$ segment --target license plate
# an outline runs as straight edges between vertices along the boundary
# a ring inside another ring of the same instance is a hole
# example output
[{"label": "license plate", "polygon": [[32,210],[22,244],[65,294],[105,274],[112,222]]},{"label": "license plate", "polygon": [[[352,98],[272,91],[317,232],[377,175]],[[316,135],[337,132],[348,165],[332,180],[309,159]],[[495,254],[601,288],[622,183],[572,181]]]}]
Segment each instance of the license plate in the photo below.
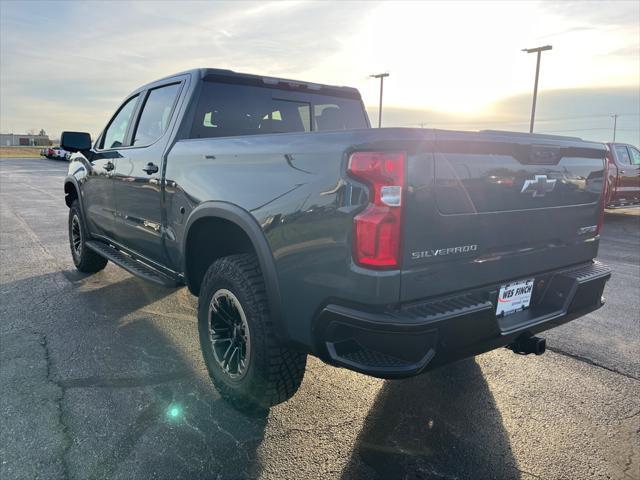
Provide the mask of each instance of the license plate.
[{"label": "license plate", "polygon": [[533,287],[534,279],[526,279],[528,280],[515,281],[501,286],[497,302],[496,315],[507,315],[526,308],[529,307]]}]

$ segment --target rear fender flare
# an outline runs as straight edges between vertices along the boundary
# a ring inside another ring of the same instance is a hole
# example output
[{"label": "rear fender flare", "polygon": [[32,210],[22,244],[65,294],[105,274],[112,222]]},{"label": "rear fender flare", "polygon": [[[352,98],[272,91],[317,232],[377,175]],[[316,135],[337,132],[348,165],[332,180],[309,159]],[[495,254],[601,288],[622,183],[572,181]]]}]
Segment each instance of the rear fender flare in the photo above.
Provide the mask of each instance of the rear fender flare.
[{"label": "rear fender flare", "polygon": [[191,226],[198,220],[205,218],[219,218],[232,222],[243,230],[251,242],[257,256],[264,279],[269,305],[276,332],[281,339],[286,339],[287,337],[282,316],[282,308],[277,271],[272,252],[262,229],[256,220],[249,212],[234,204],[218,201],[209,201],[201,204],[192,211],[187,220],[182,243],[182,269],[188,286],[189,284],[189,273],[187,269],[187,261],[186,248]]}]

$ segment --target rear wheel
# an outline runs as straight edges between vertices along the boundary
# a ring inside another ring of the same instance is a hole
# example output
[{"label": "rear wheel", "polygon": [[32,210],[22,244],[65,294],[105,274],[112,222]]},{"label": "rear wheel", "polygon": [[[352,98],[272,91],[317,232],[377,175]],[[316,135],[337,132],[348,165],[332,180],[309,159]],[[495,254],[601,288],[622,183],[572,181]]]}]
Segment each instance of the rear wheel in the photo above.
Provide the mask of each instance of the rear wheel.
[{"label": "rear wheel", "polygon": [[70,248],[74,264],[79,271],[86,273],[94,273],[104,269],[107,263],[107,259],[86,247],[87,233],[83,223],[78,201],[79,200],[75,200],[70,207],[68,224]]},{"label": "rear wheel", "polygon": [[212,381],[223,398],[240,410],[250,411],[263,410],[289,399],[298,389],[303,378],[306,364],[306,354],[292,350],[277,343],[266,297],[264,282],[256,256],[250,253],[225,257],[214,262],[207,271],[202,284],[198,310],[199,336],[204,359]]}]

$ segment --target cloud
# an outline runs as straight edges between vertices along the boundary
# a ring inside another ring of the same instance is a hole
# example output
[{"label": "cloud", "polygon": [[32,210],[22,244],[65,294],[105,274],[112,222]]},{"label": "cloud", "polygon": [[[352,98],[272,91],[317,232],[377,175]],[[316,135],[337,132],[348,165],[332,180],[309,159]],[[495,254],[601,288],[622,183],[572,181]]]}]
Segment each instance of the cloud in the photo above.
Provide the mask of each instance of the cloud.
[{"label": "cloud", "polygon": [[[621,48],[608,52],[607,55],[611,56],[632,57],[636,58],[640,66],[640,43],[636,43],[638,44],[625,46]],[[640,68],[639,69],[640,74]]]},{"label": "cloud", "polygon": [[[366,102],[377,103],[378,84],[367,77],[376,70],[390,68],[392,76],[385,85],[385,103],[399,107],[387,109],[388,118],[401,123],[420,123],[423,117],[455,122],[470,116],[450,113],[455,110],[493,116],[493,121],[528,111],[529,93],[522,96],[521,105],[515,100],[495,101],[531,89],[535,58],[522,54],[519,49],[544,36],[550,36],[555,49],[544,57],[541,78],[541,110],[548,91],[563,87],[628,85],[638,79],[637,1],[606,8],[595,2],[560,4],[544,2],[426,3],[314,2],[1,2],[0,28],[0,131],[43,128],[55,134],[68,127],[98,133],[125,96],[140,85],[179,71],[206,66],[317,82],[352,85],[361,89]],[[614,110],[615,98],[609,96],[598,105],[598,110]],[[576,105],[556,108],[571,111]]]},{"label": "cloud", "polygon": [[[59,133],[74,118],[91,118],[85,128],[94,132],[99,130],[125,95],[139,86],[167,75],[192,68],[207,66],[274,75],[304,74],[305,66],[319,62],[338,49],[342,33],[357,23],[362,4],[341,4],[286,2],[256,3],[234,2],[181,2],[103,3],[93,2],[43,3],[29,2],[28,5],[13,3],[3,4],[0,45],[2,62],[0,70],[2,124],[24,129],[36,123]],[[46,105],[48,109],[33,117],[33,113]],[[32,14],[33,10],[40,13],[35,20]]]},{"label": "cloud", "polygon": [[605,3],[581,0],[577,1],[565,1],[559,2],[546,2],[544,7],[570,21],[593,25],[602,25],[617,28],[632,28],[637,29],[638,23],[640,23],[640,3],[634,0],[610,0]]},{"label": "cloud", "polygon": [[[618,130],[616,136],[617,141],[640,145],[640,90],[630,88],[595,88],[564,90],[551,90],[539,92],[535,125],[535,132],[579,137],[595,141],[610,141],[614,124],[610,114],[618,114]],[[454,115],[432,110],[422,110],[387,107],[383,110],[383,126],[389,127],[393,126],[435,128],[462,130],[483,130],[488,129],[518,131],[528,131],[529,127],[531,103],[531,94],[520,94],[503,99],[491,105],[487,111],[477,115]],[[376,107],[369,107],[369,115],[372,120],[377,119],[378,111]]]}]

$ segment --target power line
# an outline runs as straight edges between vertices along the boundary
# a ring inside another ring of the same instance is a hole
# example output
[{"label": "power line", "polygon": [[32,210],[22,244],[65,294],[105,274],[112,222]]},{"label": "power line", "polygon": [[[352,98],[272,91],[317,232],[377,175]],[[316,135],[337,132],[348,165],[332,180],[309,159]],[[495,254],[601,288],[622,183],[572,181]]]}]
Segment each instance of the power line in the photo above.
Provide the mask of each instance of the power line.
[{"label": "power line", "polygon": [[[447,121],[441,121],[437,120],[413,122],[413,123],[400,124],[399,126],[424,126],[429,124],[436,125],[470,126],[477,125],[526,125],[528,122],[520,121],[498,120],[487,120],[469,119],[471,120]],[[596,115],[587,115],[568,117],[557,117],[535,120],[538,122],[550,122],[570,120],[591,119],[610,117],[612,116],[608,114],[600,114]],[[640,114],[618,114],[618,118],[630,116],[640,116]],[[588,129],[589,127],[579,129],[581,130]]]},{"label": "power line", "polygon": [[[611,127],[597,127],[595,128],[584,128],[580,129],[560,130],[547,130],[547,132],[552,133],[572,132],[587,131],[609,131]],[[617,131],[638,131],[638,129],[628,128],[618,128]]]},{"label": "power line", "polygon": [[[429,128],[434,125],[449,125],[455,128],[461,128],[479,126],[489,126],[493,125],[516,126],[526,125],[526,122],[521,122],[505,120],[479,120],[445,121],[431,120],[433,121],[425,121],[409,123],[403,123],[396,126],[402,127],[412,127],[416,126],[422,128]],[[579,116],[581,117],[573,117],[546,119],[536,120],[539,122],[553,122],[563,120],[575,120],[596,117]],[[601,128],[593,127],[576,128],[575,131],[582,130],[606,130],[612,127]],[[634,128],[624,129],[626,128],[617,128],[618,131],[627,131],[638,130]],[[608,117],[611,115],[598,115],[598,117]],[[618,115],[618,117],[622,117],[624,115]]]},{"label": "power line", "polygon": [[545,130],[546,132],[551,133],[575,132],[584,131],[605,131],[610,129],[610,127],[596,127],[592,128],[586,128],[574,129],[552,130]]},{"label": "power line", "polygon": [[[566,120],[579,119],[583,118],[610,117],[610,114],[593,114],[589,115],[585,115],[565,117],[555,117],[538,120],[539,121],[545,121]],[[626,113],[622,114],[618,114],[619,117],[626,116],[640,116],[640,113]]]},{"label": "power line", "polygon": [[[555,130],[544,130],[538,133],[568,133],[572,132],[593,131],[608,131],[612,127],[586,127],[584,128],[569,129]],[[422,128],[439,128],[440,122],[433,122],[430,126],[426,126],[426,121],[421,123],[417,123],[407,124],[398,125],[401,127],[416,126]],[[640,131],[636,128],[617,128],[617,131],[634,132]],[[478,126],[482,127],[485,125],[481,122],[477,122]],[[471,126],[471,123],[467,123],[466,126]]]},{"label": "power line", "polygon": [[[494,120],[488,120],[484,121],[482,120],[472,119],[470,120],[448,121],[439,121],[435,120],[431,121],[422,121],[411,123],[403,124],[403,126],[421,125],[430,123],[458,125],[477,124],[498,124],[521,125],[527,124],[526,121]],[[561,117],[553,117],[538,119],[535,120],[538,122],[547,122],[567,120],[574,120],[592,118],[599,118],[610,117],[610,114],[594,114],[590,115],[585,115]],[[622,114],[618,114],[618,118],[630,116],[640,116],[638,113],[626,113]]]}]

